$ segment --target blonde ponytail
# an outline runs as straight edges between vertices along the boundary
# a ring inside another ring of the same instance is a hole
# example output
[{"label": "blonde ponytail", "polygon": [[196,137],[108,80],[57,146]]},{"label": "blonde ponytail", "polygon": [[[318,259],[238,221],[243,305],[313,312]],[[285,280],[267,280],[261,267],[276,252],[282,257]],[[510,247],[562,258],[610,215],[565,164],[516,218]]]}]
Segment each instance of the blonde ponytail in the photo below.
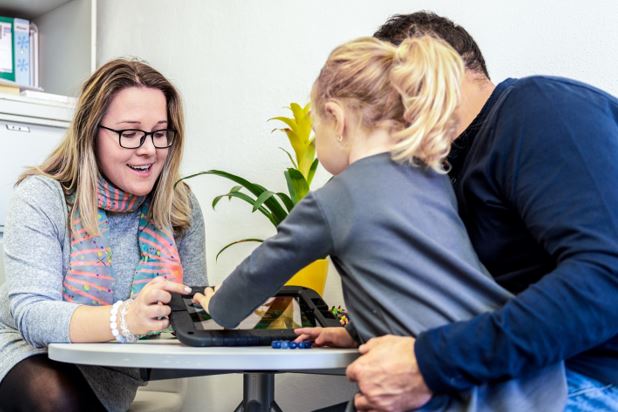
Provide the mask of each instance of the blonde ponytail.
[{"label": "blonde ponytail", "polygon": [[403,119],[408,126],[392,134],[397,142],[392,152],[394,160],[416,164],[420,162],[438,172],[445,172],[444,160],[448,154],[452,140],[455,138],[457,123],[454,113],[459,103],[461,91],[461,84],[464,68],[463,62],[458,53],[443,41],[429,36],[406,39],[398,48],[389,76],[392,85],[399,92],[404,108]]},{"label": "blonde ponytail", "polygon": [[464,71],[464,65],[458,53],[442,40],[428,36],[407,39],[398,47],[371,37],[360,38],[337,47],[330,55],[314,84],[311,97],[314,116],[323,117],[325,104],[328,100],[336,99],[357,112],[362,126],[368,129],[377,128],[386,128],[395,141],[392,157],[398,162],[427,166],[441,173],[445,173],[444,160],[450,149],[451,142],[455,136],[456,122],[454,112],[459,102],[461,82]]}]

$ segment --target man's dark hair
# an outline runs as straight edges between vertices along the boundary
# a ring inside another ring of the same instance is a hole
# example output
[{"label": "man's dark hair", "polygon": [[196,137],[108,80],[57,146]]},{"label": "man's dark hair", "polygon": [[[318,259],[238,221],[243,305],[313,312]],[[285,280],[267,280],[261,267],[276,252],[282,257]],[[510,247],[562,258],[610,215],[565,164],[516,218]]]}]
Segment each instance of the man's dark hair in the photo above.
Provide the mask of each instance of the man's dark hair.
[{"label": "man's dark hair", "polygon": [[483,56],[477,44],[470,34],[462,27],[447,18],[439,16],[434,13],[426,11],[422,11],[404,15],[394,15],[374,33],[374,37],[398,45],[406,38],[420,35],[429,34],[442,39],[451,45],[461,56],[467,69],[484,74],[489,80],[489,76]]}]

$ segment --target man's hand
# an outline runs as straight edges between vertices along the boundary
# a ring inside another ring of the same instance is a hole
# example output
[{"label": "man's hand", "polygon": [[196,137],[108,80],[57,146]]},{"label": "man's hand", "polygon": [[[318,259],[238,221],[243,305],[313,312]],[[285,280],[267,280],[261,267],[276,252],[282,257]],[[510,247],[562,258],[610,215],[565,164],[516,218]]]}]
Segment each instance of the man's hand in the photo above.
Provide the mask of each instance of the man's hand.
[{"label": "man's hand", "polygon": [[418,367],[414,352],[414,338],[389,335],[372,339],[359,347],[360,357],[347,367],[346,374],[351,381],[357,382],[360,392],[354,398],[355,407],[360,411],[404,411],[420,407],[431,399],[432,393],[425,383]]}]

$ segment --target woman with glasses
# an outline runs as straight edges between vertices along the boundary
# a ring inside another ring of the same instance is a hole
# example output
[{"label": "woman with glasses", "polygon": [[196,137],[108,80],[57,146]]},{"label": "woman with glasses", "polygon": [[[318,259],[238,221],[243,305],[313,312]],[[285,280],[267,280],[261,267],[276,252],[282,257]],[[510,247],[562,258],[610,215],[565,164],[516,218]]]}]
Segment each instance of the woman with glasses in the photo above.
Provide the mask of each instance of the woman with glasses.
[{"label": "woman with glasses", "polygon": [[156,333],[168,327],[169,303],[172,292],[185,292],[186,284],[206,284],[204,226],[199,205],[186,184],[173,185],[178,179],[184,140],[183,115],[178,91],[158,72],[140,61],[116,59],[99,68],[84,84],[72,123],[63,141],[40,166],[28,170],[19,178],[7,218],[4,246],[7,281],[0,289],[0,406],[1,411],[24,410],[127,410],[141,381],[137,369],[84,366],[61,363],[48,359],[45,348],[51,342],[133,342],[141,336]]}]

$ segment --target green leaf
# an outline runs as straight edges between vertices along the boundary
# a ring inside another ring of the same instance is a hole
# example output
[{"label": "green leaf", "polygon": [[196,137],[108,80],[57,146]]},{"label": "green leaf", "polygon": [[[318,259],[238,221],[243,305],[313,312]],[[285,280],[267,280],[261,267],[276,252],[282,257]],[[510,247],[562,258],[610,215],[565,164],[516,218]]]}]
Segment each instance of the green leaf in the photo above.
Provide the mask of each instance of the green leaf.
[{"label": "green leaf", "polygon": [[[246,196],[250,200],[252,204],[256,201],[247,195],[241,192],[240,191],[241,186],[233,186],[235,187],[231,188],[229,192],[225,194],[216,196],[213,200],[211,204],[211,206],[215,211],[216,206],[219,202],[221,199],[227,197],[229,201],[233,197],[242,198],[245,200],[242,196]],[[239,196],[235,196],[235,193],[239,193]]]},{"label": "green leaf", "polygon": [[303,175],[296,169],[288,168],[284,173],[293,204],[297,204],[308,192],[309,188],[305,179]]},{"label": "green leaf", "polygon": [[218,260],[218,258],[221,254],[224,251],[230,247],[236,244],[248,242],[258,242],[260,243],[264,241],[262,239],[252,238],[246,238],[248,239],[244,239],[232,242],[226,245],[218,252],[216,256],[216,260]]},{"label": "green leaf", "polygon": [[313,179],[319,163],[318,159],[316,157],[313,162],[311,166],[306,180],[309,187],[311,184]]},{"label": "green leaf", "polygon": [[224,195],[219,195],[214,198],[213,199],[211,205],[212,209],[215,210],[216,206],[222,198],[227,197],[228,197],[229,200],[232,197],[227,194]]},{"label": "green leaf", "polygon": [[254,212],[260,208],[264,202],[273,196],[274,196],[274,192],[269,191],[265,191],[256,199],[253,208],[252,212]]},{"label": "green leaf", "polygon": [[181,182],[185,180],[187,180],[200,175],[204,174],[206,172],[197,172],[199,173],[192,174],[181,178],[177,180],[174,184],[174,189],[175,189],[177,185]]},{"label": "green leaf", "polygon": [[[244,193],[240,192],[228,192],[227,194],[216,196],[212,203],[213,210],[221,198],[226,197],[230,198],[232,197],[240,199],[244,201],[252,206],[254,206],[257,200],[252,198]],[[276,227],[280,223],[272,213],[271,211],[264,207],[259,207],[258,209],[264,216],[268,218],[271,223]]]},{"label": "green leaf", "polygon": [[[230,192],[237,192],[241,190],[242,188],[242,186],[240,185],[235,185],[237,186],[233,186],[230,190]],[[231,199],[231,197],[228,198]]]},{"label": "green leaf", "polygon": [[[202,175],[216,175],[233,181],[241,185],[258,198],[267,189],[260,185],[249,181],[241,177],[224,171],[212,169],[213,170],[204,171],[190,175],[179,180],[184,180]],[[276,226],[287,216],[287,212],[275,198],[272,197],[264,202],[264,206],[270,211],[272,218],[271,222]]]},{"label": "green leaf", "polygon": [[226,197],[227,197],[230,201],[232,197],[231,193],[241,192],[242,186],[238,185],[231,188],[229,192],[227,194],[218,196],[215,197],[212,202],[212,205],[213,211],[220,200],[221,198]]},{"label": "green leaf", "polygon": [[220,170],[212,169],[201,173],[215,175],[226,178],[240,184],[252,193],[257,196],[266,190],[263,186],[249,181],[239,176]]},{"label": "green leaf", "polygon": [[284,204],[289,212],[293,209],[294,205],[294,203],[290,197],[286,194],[281,192],[278,192],[277,194]]}]

